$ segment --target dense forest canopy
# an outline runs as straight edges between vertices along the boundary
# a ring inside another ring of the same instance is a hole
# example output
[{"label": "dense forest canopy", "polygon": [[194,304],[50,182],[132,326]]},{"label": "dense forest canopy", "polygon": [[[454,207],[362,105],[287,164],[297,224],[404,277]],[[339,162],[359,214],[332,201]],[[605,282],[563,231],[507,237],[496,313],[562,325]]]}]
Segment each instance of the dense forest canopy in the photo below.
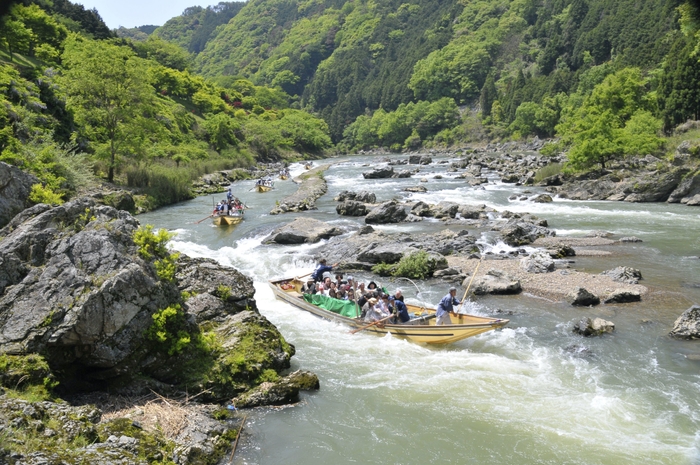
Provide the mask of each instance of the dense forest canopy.
[{"label": "dense forest canopy", "polygon": [[[258,160],[275,160],[312,154],[316,156],[331,145],[326,122],[300,110],[289,108],[289,96],[280,89],[256,85],[248,79],[231,78],[220,84],[191,72],[192,57],[187,50],[152,33],[143,42],[118,37],[108,30],[97,13],[63,0],[49,1],[17,1],[1,19],[0,36],[0,159],[36,174],[41,180],[33,195],[35,201],[61,202],[99,177],[143,190],[147,195],[145,200],[151,207],[189,198],[192,179],[212,170],[250,166]],[[229,4],[221,4],[211,10],[219,12],[226,10]]]},{"label": "dense forest canopy", "polygon": [[[383,147],[399,150],[452,145],[481,140],[555,137],[558,142],[548,145],[549,152],[569,151],[569,169],[586,170],[626,156],[661,152],[665,135],[683,121],[700,118],[700,6],[698,1],[670,0],[356,0],[253,0],[190,8],[163,25],[108,31],[97,12],[64,0],[25,0],[17,2],[2,19],[0,50],[3,60],[0,90],[6,104],[1,112],[0,158],[40,168],[42,157],[28,154],[30,146],[43,153],[82,154],[92,160],[97,174],[143,187],[157,183],[153,166],[175,166],[168,176],[214,161],[234,166],[303,153],[318,154],[335,144],[338,151]],[[107,75],[92,83],[86,76],[101,76],[101,66],[129,79],[131,95],[119,95],[126,100],[107,109],[100,101],[89,101],[90,85],[104,85],[103,93],[121,90]],[[61,190],[59,181],[49,187]]]}]

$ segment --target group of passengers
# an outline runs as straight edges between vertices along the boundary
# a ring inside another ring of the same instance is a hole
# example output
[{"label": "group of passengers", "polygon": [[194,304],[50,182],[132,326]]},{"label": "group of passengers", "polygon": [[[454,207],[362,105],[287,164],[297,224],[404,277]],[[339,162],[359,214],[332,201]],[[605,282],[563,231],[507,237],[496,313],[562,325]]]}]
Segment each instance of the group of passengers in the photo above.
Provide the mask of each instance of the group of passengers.
[{"label": "group of passengers", "polygon": [[274,184],[272,179],[268,177],[260,177],[256,182],[256,186],[273,187],[273,183]]},{"label": "group of passengers", "polygon": [[286,167],[280,170],[280,176],[284,177],[288,177],[290,176],[290,172],[288,168]]},{"label": "group of passengers", "polygon": [[242,213],[245,207],[245,205],[236,197],[232,193],[231,188],[229,188],[227,192],[227,198],[224,200],[222,200],[215,206],[213,214],[216,215],[226,215],[233,214]]},{"label": "group of passengers", "polygon": [[407,323],[410,318],[401,289],[397,289],[393,295],[388,294],[373,281],[368,283],[358,282],[350,275],[345,280],[342,273],[335,273],[335,280],[331,276],[331,271],[336,264],[328,266],[326,260],[322,259],[301,291],[310,294],[321,294],[333,298],[355,302],[358,308],[360,316],[367,322],[386,321],[390,323]]}]

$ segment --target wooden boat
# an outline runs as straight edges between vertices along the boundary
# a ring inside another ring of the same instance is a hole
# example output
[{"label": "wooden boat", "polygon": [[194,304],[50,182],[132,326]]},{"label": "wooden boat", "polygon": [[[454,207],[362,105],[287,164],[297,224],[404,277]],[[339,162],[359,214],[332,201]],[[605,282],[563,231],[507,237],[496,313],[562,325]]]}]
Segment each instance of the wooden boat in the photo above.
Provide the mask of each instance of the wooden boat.
[{"label": "wooden boat", "polygon": [[[409,322],[402,324],[379,324],[368,327],[363,331],[378,334],[390,333],[395,336],[405,338],[413,342],[432,344],[447,344],[503,327],[508,324],[509,320],[484,317],[466,314],[451,315],[451,319],[456,324],[435,326],[435,309],[407,304],[408,311],[414,315]],[[346,324],[355,329],[366,327],[369,323],[358,317],[348,317],[320,307],[307,301],[301,291],[303,282],[295,278],[290,279],[270,280],[269,284],[277,298],[303,310],[325,319]]]},{"label": "wooden boat", "polygon": [[213,216],[213,221],[214,225],[221,226],[226,226],[235,225],[239,223],[243,220],[244,215],[243,210],[239,210],[229,214],[219,214]]},{"label": "wooden boat", "polygon": [[308,164],[305,164],[304,168],[307,170],[309,170],[313,167],[312,166],[310,163],[306,163]]},{"label": "wooden boat", "polygon": [[260,193],[267,192],[271,190],[272,189],[272,185],[256,184],[256,191]]},{"label": "wooden boat", "polygon": [[279,176],[280,180],[287,180],[288,178],[288,176],[286,175],[281,175]]}]

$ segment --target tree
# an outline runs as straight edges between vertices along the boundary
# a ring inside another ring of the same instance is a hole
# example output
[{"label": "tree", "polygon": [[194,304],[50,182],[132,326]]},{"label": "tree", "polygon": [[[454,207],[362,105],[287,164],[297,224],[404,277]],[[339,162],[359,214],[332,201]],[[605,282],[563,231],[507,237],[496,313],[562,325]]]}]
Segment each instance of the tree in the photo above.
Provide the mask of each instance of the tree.
[{"label": "tree", "polygon": [[105,43],[71,37],[66,43],[63,60],[66,69],[60,80],[67,93],[67,107],[74,112],[76,120],[82,128],[82,134],[94,143],[95,152],[108,160],[108,179],[111,183],[114,179],[114,172],[119,163],[120,157],[132,157],[143,153],[147,136],[153,121],[149,117],[154,107],[155,91],[148,81],[148,65],[128,48]]}]

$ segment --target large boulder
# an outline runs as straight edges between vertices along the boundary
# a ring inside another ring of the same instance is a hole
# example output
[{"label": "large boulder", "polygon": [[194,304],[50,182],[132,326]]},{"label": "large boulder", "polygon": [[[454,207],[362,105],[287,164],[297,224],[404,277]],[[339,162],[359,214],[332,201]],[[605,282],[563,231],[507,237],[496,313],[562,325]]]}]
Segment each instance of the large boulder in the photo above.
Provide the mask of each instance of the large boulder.
[{"label": "large boulder", "polygon": [[370,171],[364,172],[362,174],[365,179],[381,179],[390,178],[394,176],[394,170],[390,165],[385,167],[379,167],[374,169]]},{"label": "large boulder", "polygon": [[363,203],[358,201],[352,200],[346,200],[339,203],[336,207],[336,211],[339,215],[348,216],[363,216],[367,214],[368,210],[367,206]]},{"label": "large boulder", "polygon": [[[522,288],[519,280],[506,274],[506,273],[496,270],[490,270],[484,275],[475,279],[472,283],[472,287],[474,295],[497,294],[495,295],[508,294],[517,294],[521,292]],[[463,286],[469,286],[470,278],[464,280]]]},{"label": "large boulder", "polygon": [[642,279],[642,275],[640,270],[633,268],[624,266],[620,266],[613,269],[605,271],[600,274],[610,277],[614,281],[629,284],[637,284]]},{"label": "large boulder", "polygon": [[391,200],[381,204],[369,212],[365,218],[365,224],[376,224],[399,223],[406,219],[407,213],[404,207],[395,200]]},{"label": "large boulder", "polygon": [[[65,390],[107,389],[128,386],[136,375],[153,383],[166,383],[176,389],[195,388],[202,392],[201,400],[222,401],[249,389],[266,370],[282,371],[288,367],[295,348],[286,343],[274,326],[256,311],[252,280],[211,260],[182,257],[176,260],[170,253],[148,245],[156,237],[137,243],[134,238],[140,223],[127,212],[97,204],[93,198],[83,198],[55,207],[41,204],[21,212],[0,233],[3,239],[0,243],[0,353],[19,355],[42,354]],[[215,333],[218,349],[203,351],[196,338],[202,333],[200,323]],[[230,354],[246,354],[243,362]],[[215,376],[214,373],[229,373],[233,376]],[[256,353],[247,359],[252,346]]]},{"label": "large boulder", "polygon": [[671,195],[680,183],[683,176],[688,170],[684,168],[676,168],[672,170],[661,174],[656,174],[648,177],[635,183],[632,189],[633,193],[624,198],[625,202],[660,202],[667,201]]},{"label": "large boulder", "polygon": [[4,162],[0,162],[0,227],[7,225],[14,216],[31,205],[29,198],[32,185],[36,184],[40,182],[35,176],[24,172],[17,168]]},{"label": "large boulder", "polygon": [[518,218],[511,218],[501,230],[501,234],[505,243],[514,247],[530,244],[540,237],[545,237],[554,236],[555,232],[543,226]]},{"label": "large boulder", "polygon": [[521,258],[520,265],[521,269],[529,273],[545,273],[554,271],[555,267],[555,263],[549,253],[542,251],[536,251],[528,256]]},{"label": "large boulder", "polygon": [[683,339],[696,339],[700,338],[700,306],[694,305],[688,309],[675,321],[674,326],[669,335],[676,338]]},{"label": "large boulder", "polygon": [[603,298],[603,303],[607,304],[616,303],[622,303],[637,302],[641,300],[641,294],[638,290],[632,289],[623,289],[615,289]]},{"label": "large boulder", "polygon": [[292,244],[315,243],[323,239],[327,239],[334,236],[342,234],[340,229],[315,219],[306,217],[300,217],[289,223],[274,230],[265,241],[265,243]]},{"label": "large boulder", "polygon": [[584,288],[579,288],[567,294],[567,300],[571,305],[578,306],[585,306],[598,305],[600,302],[600,298],[594,294],[590,292]]}]

